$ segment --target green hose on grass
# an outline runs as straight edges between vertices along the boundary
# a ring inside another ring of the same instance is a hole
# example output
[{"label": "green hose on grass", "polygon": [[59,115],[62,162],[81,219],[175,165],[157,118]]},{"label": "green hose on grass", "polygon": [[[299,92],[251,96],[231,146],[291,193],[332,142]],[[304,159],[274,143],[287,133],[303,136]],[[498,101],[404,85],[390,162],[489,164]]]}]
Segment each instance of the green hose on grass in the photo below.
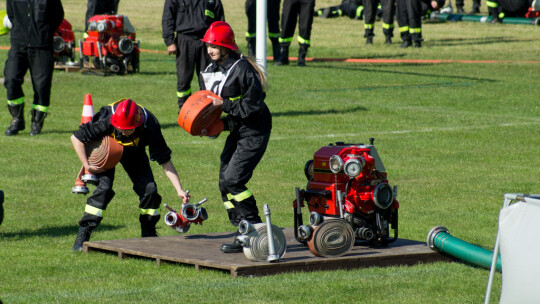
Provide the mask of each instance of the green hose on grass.
[{"label": "green hose on grass", "polygon": [[[451,236],[447,228],[440,226],[436,226],[430,230],[427,236],[427,244],[431,249],[448,254],[470,264],[490,269],[492,264],[493,252],[491,251],[464,241],[458,238]],[[496,270],[500,272],[502,268],[501,263],[500,254],[498,254],[497,261]]]}]

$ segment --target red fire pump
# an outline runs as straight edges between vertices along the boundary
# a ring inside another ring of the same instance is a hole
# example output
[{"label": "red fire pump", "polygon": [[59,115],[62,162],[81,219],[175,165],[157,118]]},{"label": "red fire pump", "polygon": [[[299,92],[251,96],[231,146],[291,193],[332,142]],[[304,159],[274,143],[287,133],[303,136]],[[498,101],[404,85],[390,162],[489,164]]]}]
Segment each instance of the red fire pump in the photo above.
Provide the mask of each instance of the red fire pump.
[{"label": "red fire pump", "polygon": [[128,73],[132,73],[139,72],[139,55],[140,51],[139,47],[140,43],[136,39],[136,34],[134,29],[127,16],[123,15],[97,15],[92,17],[88,21],[88,35],[83,42],[79,41],[79,47],[81,51],[81,69],[85,68],[83,62],[86,56],[93,67],[100,70],[106,75],[109,73],[115,73],[121,75]]},{"label": "red fire pump", "polygon": [[53,46],[55,62],[57,64],[75,64],[74,60],[75,56],[75,39],[71,24],[66,20],[64,19],[60,25],[55,32],[53,38]]},{"label": "red fire pump", "polygon": [[[345,255],[354,245],[356,240],[363,240],[368,244],[385,246],[398,239],[398,212],[399,204],[396,199],[397,191],[397,186],[391,187],[388,182],[387,173],[374,145],[374,138],[370,138],[370,144],[355,144],[339,142],[322,147],[314,154],[314,158],[306,163],[304,171],[308,181],[306,189],[301,190],[296,187],[296,199],[293,203],[294,215],[294,233],[296,240],[309,246],[310,250],[314,255],[327,257]],[[310,212],[309,225],[303,225],[302,210],[306,202]],[[394,231],[394,236],[390,237],[390,226]]]}]

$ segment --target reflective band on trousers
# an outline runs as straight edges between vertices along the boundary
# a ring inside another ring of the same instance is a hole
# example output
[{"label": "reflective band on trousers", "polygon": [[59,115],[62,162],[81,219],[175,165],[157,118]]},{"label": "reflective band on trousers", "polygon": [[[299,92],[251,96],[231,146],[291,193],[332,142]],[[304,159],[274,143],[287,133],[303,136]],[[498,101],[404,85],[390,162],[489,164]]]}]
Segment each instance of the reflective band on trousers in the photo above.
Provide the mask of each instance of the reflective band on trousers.
[{"label": "reflective band on trousers", "polygon": [[402,32],[407,32],[409,31],[409,27],[407,26],[402,26],[404,27],[399,27],[399,31]]},{"label": "reflective band on trousers", "polygon": [[293,38],[294,37],[281,38],[280,36],[279,41],[281,43],[288,43],[292,42]]},{"label": "reflective band on trousers", "polygon": [[421,28],[410,28],[409,31],[409,33],[421,33],[422,29],[421,31]]},{"label": "reflective band on trousers", "polygon": [[246,32],[245,36],[248,38],[255,37],[256,37],[256,33],[252,33]]},{"label": "reflective band on trousers", "polygon": [[498,3],[490,1],[486,1],[486,5],[489,7],[493,8],[497,8],[498,7]]},{"label": "reflective band on trousers", "polygon": [[103,214],[105,210],[100,209],[89,205],[86,205],[85,210],[86,213],[94,215],[99,217],[103,217]]},{"label": "reflective band on trousers", "polygon": [[7,100],[7,104],[11,106],[19,105],[24,103],[25,97],[23,96],[14,100]]},{"label": "reflective band on trousers", "polygon": [[363,6],[359,6],[356,11],[356,16],[359,17],[360,17],[364,8]]},{"label": "reflective band on trousers", "polygon": [[374,24],[364,24],[364,29],[373,29],[374,28]]},{"label": "reflective band on trousers", "polygon": [[394,28],[394,24],[390,24],[386,23],[383,22],[382,24],[382,28],[385,29],[392,29]]},{"label": "reflective band on trousers", "polygon": [[187,96],[191,94],[191,89],[188,89],[188,90],[181,92],[177,92],[177,97],[183,97]]},{"label": "reflective band on trousers", "polygon": [[229,201],[225,201],[227,202],[224,202],[224,204],[227,210],[228,209],[234,209],[234,205]]},{"label": "reflective band on trousers", "polygon": [[142,209],[141,207],[140,212],[141,215],[146,215],[155,216],[159,215],[159,213],[158,209]]},{"label": "reflective band on trousers", "polygon": [[49,107],[47,106],[45,106],[33,104],[32,106],[32,110],[33,109],[37,110],[41,112],[46,112],[44,113],[48,112]]},{"label": "reflective band on trousers", "polygon": [[240,193],[235,195],[229,194],[227,194],[227,196],[229,199],[233,199],[237,202],[240,202],[252,196],[253,194],[249,191],[251,190],[246,190]]},{"label": "reflective band on trousers", "polygon": [[305,39],[299,36],[298,35],[297,41],[301,44],[305,44],[310,45],[310,40]]}]

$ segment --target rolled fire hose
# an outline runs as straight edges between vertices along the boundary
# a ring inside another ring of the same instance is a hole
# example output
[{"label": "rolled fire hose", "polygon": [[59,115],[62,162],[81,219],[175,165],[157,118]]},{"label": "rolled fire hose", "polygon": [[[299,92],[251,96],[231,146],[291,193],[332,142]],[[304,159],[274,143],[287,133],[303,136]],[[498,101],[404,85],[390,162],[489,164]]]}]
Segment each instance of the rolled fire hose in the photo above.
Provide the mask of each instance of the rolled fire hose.
[{"label": "rolled fire hose", "polygon": [[[243,231],[240,232],[244,234],[237,237],[242,245],[244,246],[243,251],[245,255],[249,260],[256,261],[267,261],[269,254],[268,239],[268,231],[266,223],[259,223],[257,224],[246,224],[250,227],[244,227]],[[282,258],[286,250],[286,240],[285,236],[280,228],[272,224],[272,232],[274,241],[275,253],[278,258]],[[243,230],[241,228],[239,225],[239,230]]]},{"label": "rolled fire hose", "polygon": [[86,151],[88,157],[88,161],[90,165],[94,165],[106,169],[110,169],[116,166],[116,165],[120,160],[122,156],[123,150],[123,146],[115,140],[110,136],[104,136],[103,139],[90,142],[85,145]]},{"label": "rolled fire hose", "polygon": [[[440,226],[434,226],[429,232],[427,236],[427,244],[431,249],[451,255],[470,264],[490,269],[494,252],[491,251],[464,241],[458,238],[451,236],[447,228]],[[498,255],[496,267],[497,271],[502,271],[500,254]]]},{"label": "rolled fire hose", "polygon": [[[493,17],[487,16],[470,15],[458,14],[440,14],[435,12],[430,15],[430,19],[434,20],[447,21],[461,21],[478,22],[487,23],[491,21]],[[510,17],[506,17],[502,19],[502,23],[511,24],[536,25],[540,25],[540,18],[528,18]]]},{"label": "rolled fire hose", "polygon": [[354,245],[355,240],[355,236],[353,231],[351,225],[342,219],[332,219],[323,221],[320,225],[312,227],[314,228],[311,239],[307,243],[311,253],[316,256],[325,257],[337,257],[345,255],[351,250]]},{"label": "rolled fire hose", "polygon": [[206,130],[206,136],[216,136],[224,130],[224,125],[220,118],[222,111],[220,107],[214,107],[211,98],[208,97],[209,95],[213,97],[221,99],[221,98],[212,92],[207,90],[202,90],[191,95],[185,102],[180,111],[178,118],[178,125],[190,134],[196,136],[201,136],[203,131]]}]

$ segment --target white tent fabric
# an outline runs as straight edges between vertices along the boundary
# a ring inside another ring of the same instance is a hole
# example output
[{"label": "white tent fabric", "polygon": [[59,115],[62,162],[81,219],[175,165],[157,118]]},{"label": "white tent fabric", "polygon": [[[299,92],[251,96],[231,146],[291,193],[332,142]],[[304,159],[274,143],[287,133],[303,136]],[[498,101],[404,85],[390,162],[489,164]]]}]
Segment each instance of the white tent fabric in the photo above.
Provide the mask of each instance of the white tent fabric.
[{"label": "white tent fabric", "polygon": [[499,230],[502,273],[502,288],[501,292],[500,303],[540,303],[540,199],[528,197],[524,197],[525,202],[518,202],[501,209],[499,217]]}]

